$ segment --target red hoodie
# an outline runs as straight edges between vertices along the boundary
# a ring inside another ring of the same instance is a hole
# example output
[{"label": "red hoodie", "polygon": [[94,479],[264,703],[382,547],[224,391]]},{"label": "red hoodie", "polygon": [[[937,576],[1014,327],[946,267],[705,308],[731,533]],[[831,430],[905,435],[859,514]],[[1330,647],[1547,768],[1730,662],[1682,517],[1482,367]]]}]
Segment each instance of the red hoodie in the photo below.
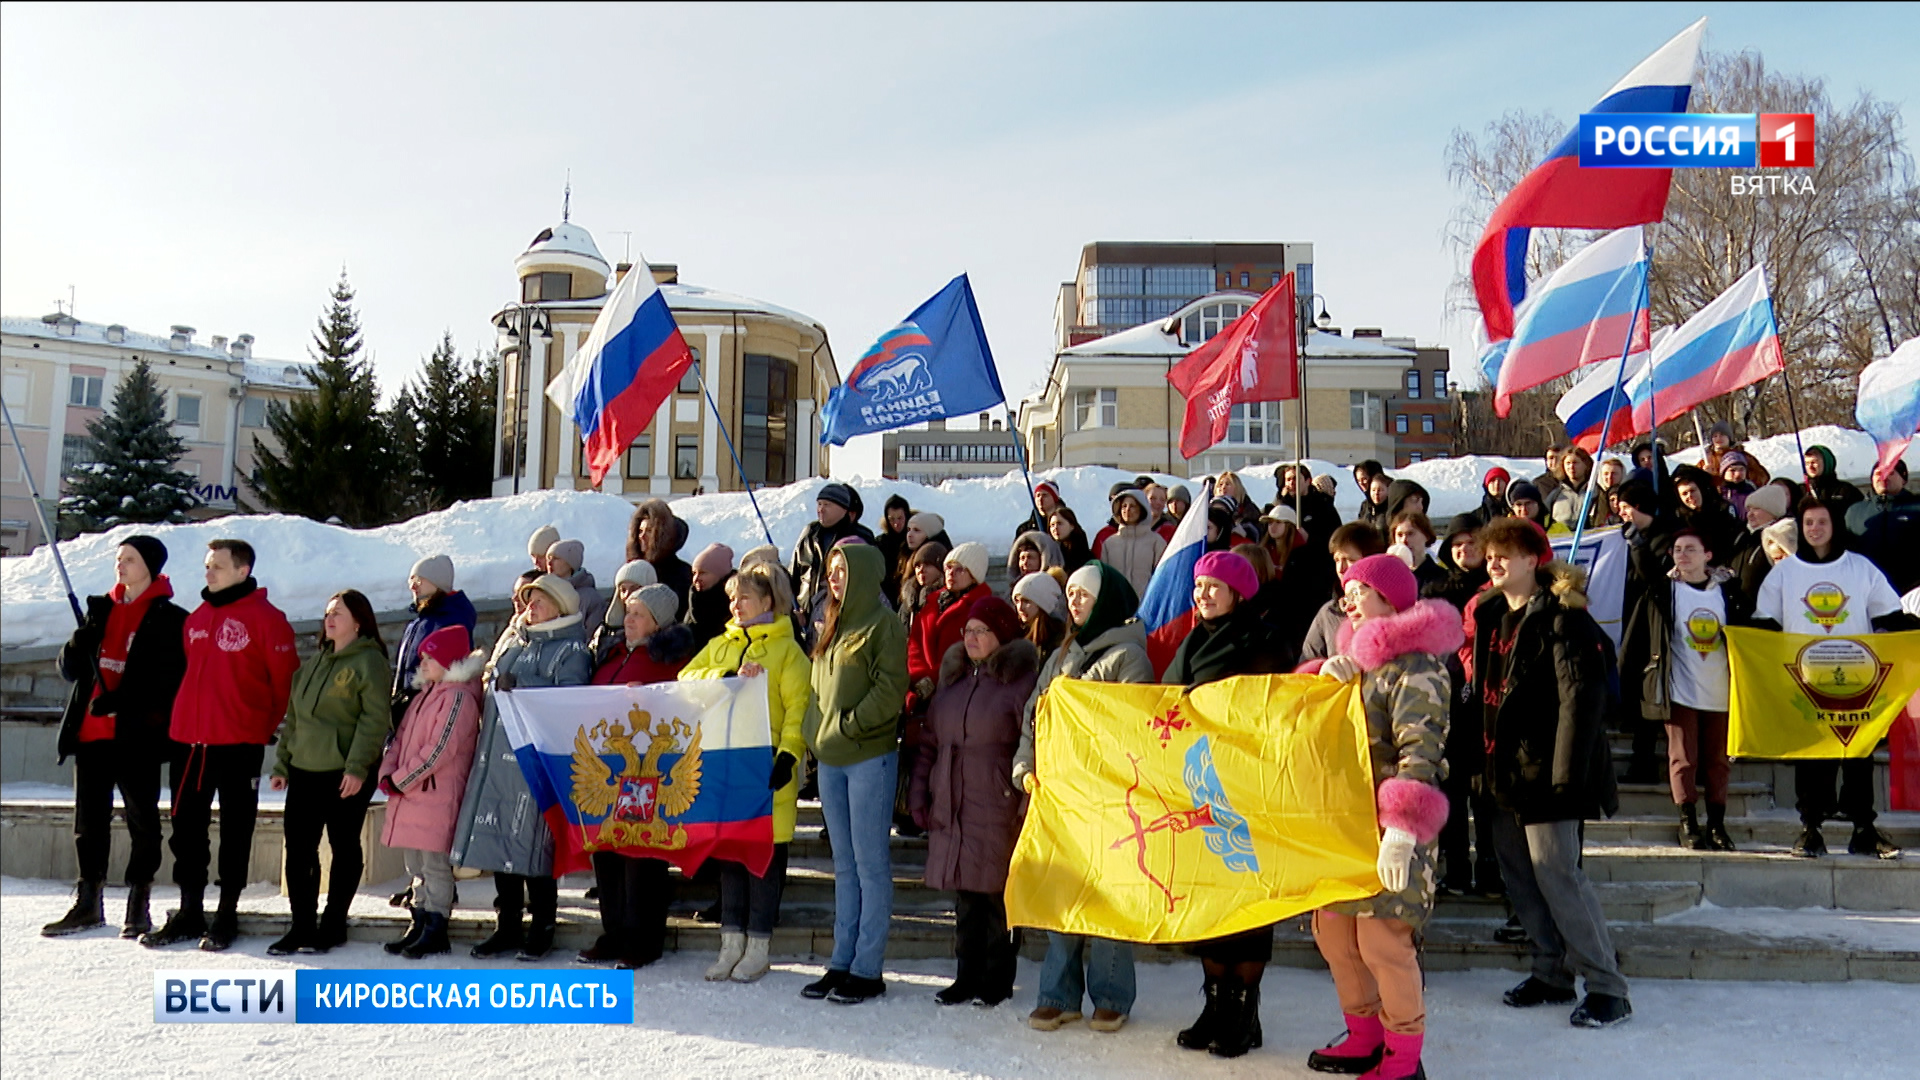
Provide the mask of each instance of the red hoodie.
[{"label": "red hoodie", "polygon": [[298,666],[294,633],[285,615],[269,603],[265,588],[255,588],[250,594],[222,606],[204,603],[187,616],[184,629],[187,669],[172,711],[171,738],[183,744],[267,744],[285,716],[294,672]]},{"label": "red hoodie", "polygon": [[[150,604],[157,599],[172,598],[170,580],[163,574],[152,581],[147,589],[131,602],[126,599],[126,586],[117,583],[109,595],[114,605],[108,617],[98,659],[98,673],[91,700],[118,688],[134,638]],[[83,718],[78,738],[83,742],[108,741],[115,737],[116,721],[114,715],[98,716],[89,711]]]}]

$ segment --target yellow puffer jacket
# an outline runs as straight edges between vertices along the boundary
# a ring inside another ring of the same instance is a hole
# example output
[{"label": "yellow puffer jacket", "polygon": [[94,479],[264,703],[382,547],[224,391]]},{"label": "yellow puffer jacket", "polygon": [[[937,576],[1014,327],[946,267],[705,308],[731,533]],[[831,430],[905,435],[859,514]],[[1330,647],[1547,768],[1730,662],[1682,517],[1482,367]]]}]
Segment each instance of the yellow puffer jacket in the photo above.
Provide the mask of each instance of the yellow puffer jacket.
[{"label": "yellow puffer jacket", "polygon": [[[769,678],[768,701],[773,753],[790,753],[798,762],[804,752],[803,721],[815,707],[811,682],[811,662],[794,638],[791,619],[779,617],[768,623],[742,628],[737,621],[729,621],[723,633],[709,640],[696,657],[679,673],[679,680],[712,679],[735,675],[744,662],[761,664]],[[793,839],[796,816],[796,802],[801,770],[796,764],[794,779],[774,793],[773,825],[775,843],[787,843]]]}]

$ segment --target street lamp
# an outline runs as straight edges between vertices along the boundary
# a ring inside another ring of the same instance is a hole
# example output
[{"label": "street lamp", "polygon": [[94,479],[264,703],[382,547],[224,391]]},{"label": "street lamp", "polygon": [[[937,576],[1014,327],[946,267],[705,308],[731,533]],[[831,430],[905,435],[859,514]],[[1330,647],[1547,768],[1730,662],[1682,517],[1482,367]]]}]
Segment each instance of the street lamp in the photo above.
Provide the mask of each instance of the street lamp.
[{"label": "street lamp", "polygon": [[[1300,418],[1297,442],[1297,454],[1303,465],[1308,453],[1306,388],[1304,379],[1308,341],[1312,329],[1326,330],[1333,324],[1324,296],[1317,293],[1307,293],[1296,296],[1296,325],[1299,359],[1297,378],[1300,407]],[[1317,317],[1314,312],[1316,300],[1319,308]]]},{"label": "street lamp", "polygon": [[513,482],[513,493],[518,495],[525,451],[525,413],[532,403],[527,384],[530,378],[531,350],[522,344],[536,337],[542,347],[552,340],[550,321],[546,312],[537,306],[522,303],[502,309],[492,320],[503,357],[512,355],[515,367],[514,396],[512,404],[513,438],[509,459]]}]

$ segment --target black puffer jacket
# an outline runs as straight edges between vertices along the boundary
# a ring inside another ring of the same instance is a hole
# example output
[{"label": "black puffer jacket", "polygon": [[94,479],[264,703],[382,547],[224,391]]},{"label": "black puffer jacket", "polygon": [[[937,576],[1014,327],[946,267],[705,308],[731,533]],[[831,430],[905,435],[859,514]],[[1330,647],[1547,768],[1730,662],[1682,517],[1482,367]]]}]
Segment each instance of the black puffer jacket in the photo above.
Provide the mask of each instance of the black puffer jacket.
[{"label": "black puffer jacket", "polygon": [[[1537,572],[1540,586],[1525,608],[1503,664],[1493,657],[1507,605],[1502,593],[1487,592],[1474,602],[1473,691],[1481,706],[1488,750],[1481,783],[1502,809],[1516,813],[1525,825],[1614,815],[1619,803],[1605,720],[1614,705],[1616,675],[1610,641],[1588,612],[1581,572],[1556,561]],[[1494,668],[1504,671],[1499,686],[1488,686]]]},{"label": "black puffer jacket", "polygon": [[1298,650],[1293,646],[1279,645],[1253,605],[1243,600],[1217,624],[1198,619],[1176,652],[1160,681],[1170,685],[1198,685],[1237,675],[1266,674],[1289,671],[1292,667],[1291,658]]}]

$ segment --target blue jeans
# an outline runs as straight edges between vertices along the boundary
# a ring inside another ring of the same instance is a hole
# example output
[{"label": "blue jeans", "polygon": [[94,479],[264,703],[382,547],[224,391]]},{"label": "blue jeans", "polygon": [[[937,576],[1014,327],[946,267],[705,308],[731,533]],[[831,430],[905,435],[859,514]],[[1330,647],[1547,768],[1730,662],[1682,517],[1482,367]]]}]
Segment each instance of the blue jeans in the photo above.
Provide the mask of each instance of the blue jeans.
[{"label": "blue jeans", "polygon": [[819,764],[818,786],[832,851],[835,880],[834,950],[828,967],[872,980],[881,977],[893,906],[890,838],[898,765],[898,752],[892,752],[846,767]]},{"label": "blue jeans", "polygon": [[1132,945],[1128,942],[1048,932],[1049,945],[1042,966],[1037,1005],[1075,1012],[1081,1011],[1083,995],[1090,996],[1095,1007],[1125,1015],[1130,1013],[1136,994]]}]

